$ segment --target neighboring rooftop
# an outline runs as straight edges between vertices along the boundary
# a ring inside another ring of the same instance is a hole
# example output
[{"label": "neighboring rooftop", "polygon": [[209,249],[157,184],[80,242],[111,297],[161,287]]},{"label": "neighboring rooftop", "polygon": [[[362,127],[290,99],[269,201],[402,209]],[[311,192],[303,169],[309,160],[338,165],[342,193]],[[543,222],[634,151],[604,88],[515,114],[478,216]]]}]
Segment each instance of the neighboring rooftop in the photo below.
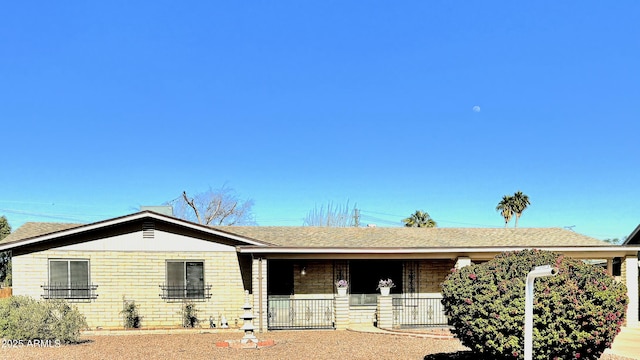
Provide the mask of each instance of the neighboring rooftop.
[{"label": "neighboring rooftop", "polygon": [[27,222],[6,237],[0,241],[0,243],[7,243],[20,240],[65,230],[81,226],[86,224],[65,223],[45,222]]}]

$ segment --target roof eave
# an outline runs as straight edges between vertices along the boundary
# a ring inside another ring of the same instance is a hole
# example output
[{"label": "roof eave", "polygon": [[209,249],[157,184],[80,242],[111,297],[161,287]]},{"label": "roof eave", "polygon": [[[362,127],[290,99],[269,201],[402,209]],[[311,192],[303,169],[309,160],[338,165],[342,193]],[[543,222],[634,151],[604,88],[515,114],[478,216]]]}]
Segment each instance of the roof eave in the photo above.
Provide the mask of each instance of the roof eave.
[{"label": "roof eave", "polygon": [[529,247],[521,246],[481,247],[444,247],[422,248],[405,248],[401,247],[391,248],[379,248],[327,247],[272,247],[238,246],[237,251],[244,254],[285,255],[289,254],[308,255],[327,255],[331,254],[338,255],[409,255],[413,256],[462,254],[492,254],[529,249],[537,249],[563,253],[570,253],[576,255],[576,257],[620,257],[637,254],[640,250],[640,246],[536,246]]},{"label": "roof eave", "polygon": [[54,232],[33,237],[2,244],[0,246],[0,251],[4,251],[11,250],[15,248],[28,246],[32,244],[53,240],[60,237],[75,235],[90,231],[117,225],[132,221],[149,218],[170,223],[179,226],[223,237],[244,243],[250,246],[256,246],[260,247],[272,245],[270,244],[212,228],[205,225],[195,223],[147,210],[140,212],[85,225],[81,225],[73,228]]}]

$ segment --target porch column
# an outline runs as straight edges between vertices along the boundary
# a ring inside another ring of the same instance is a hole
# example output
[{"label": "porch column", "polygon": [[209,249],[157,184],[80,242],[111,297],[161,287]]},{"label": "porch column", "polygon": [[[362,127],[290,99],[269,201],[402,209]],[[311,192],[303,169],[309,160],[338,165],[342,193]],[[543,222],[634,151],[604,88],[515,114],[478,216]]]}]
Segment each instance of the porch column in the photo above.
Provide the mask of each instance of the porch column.
[{"label": "porch column", "polygon": [[636,327],[640,325],[639,316],[639,303],[638,280],[639,273],[637,256],[626,256],[622,265],[622,276],[625,282],[628,291],[629,303],[627,311],[627,326],[632,327]]},{"label": "porch column", "polygon": [[335,326],[336,330],[345,330],[349,327],[350,323],[349,308],[349,296],[347,295],[344,296],[336,295],[334,305]]},{"label": "porch column", "polygon": [[377,299],[377,327],[383,329],[392,329],[393,325],[393,313],[392,296],[390,295],[387,296],[379,295]]},{"label": "porch column", "polygon": [[252,288],[254,292],[253,301],[253,312],[256,317],[254,324],[259,332],[263,332],[267,330],[267,318],[268,314],[267,301],[267,260],[263,258],[253,258],[252,263]]}]

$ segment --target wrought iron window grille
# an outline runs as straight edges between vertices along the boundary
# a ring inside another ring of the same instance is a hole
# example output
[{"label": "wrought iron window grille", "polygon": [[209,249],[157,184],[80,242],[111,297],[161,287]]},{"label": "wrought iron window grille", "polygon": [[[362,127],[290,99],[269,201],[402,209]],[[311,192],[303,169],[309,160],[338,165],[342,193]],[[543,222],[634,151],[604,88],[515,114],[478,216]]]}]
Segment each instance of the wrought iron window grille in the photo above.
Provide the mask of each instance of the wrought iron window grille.
[{"label": "wrought iron window grille", "polygon": [[201,300],[203,301],[211,298],[211,291],[212,285],[208,284],[202,287],[181,286],[161,284],[159,286],[162,292],[158,295],[164,300],[169,300],[167,301],[178,300],[180,301],[185,300]]},{"label": "wrought iron window grille", "polygon": [[44,292],[42,296],[43,299],[63,299],[72,301],[95,300],[99,296],[95,293],[99,285],[91,284],[73,284],[69,285],[65,284],[55,285],[45,284],[40,286]]}]

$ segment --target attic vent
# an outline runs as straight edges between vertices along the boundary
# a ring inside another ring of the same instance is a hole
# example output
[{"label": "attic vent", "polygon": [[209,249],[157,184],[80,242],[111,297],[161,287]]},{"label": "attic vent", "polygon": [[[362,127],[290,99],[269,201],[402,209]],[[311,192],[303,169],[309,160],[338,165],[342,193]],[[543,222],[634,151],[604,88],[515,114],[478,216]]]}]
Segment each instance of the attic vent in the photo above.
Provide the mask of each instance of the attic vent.
[{"label": "attic vent", "polygon": [[152,239],[154,238],[154,234],[155,226],[154,222],[144,222],[142,226],[143,238],[144,239]]}]

